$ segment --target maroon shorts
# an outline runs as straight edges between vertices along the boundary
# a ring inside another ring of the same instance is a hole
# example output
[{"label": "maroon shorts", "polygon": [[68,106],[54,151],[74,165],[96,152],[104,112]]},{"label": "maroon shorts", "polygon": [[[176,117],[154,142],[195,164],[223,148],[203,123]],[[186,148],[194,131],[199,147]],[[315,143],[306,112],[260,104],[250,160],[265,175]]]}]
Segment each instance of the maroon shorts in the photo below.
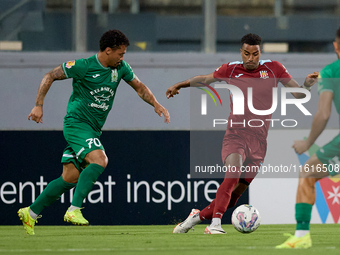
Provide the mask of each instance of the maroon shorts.
[{"label": "maroon shorts", "polygon": [[[227,130],[224,137],[222,147],[222,160],[223,165],[228,155],[232,153],[237,153],[241,155],[243,164],[241,171],[242,173],[239,181],[244,180],[248,185],[254,179],[257,173],[256,169],[260,169],[264,159],[266,153],[267,143],[265,138],[260,139],[256,136],[254,134],[250,134],[243,130],[239,129],[234,129],[232,130]],[[228,173],[226,173],[226,177],[228,177]]]}]

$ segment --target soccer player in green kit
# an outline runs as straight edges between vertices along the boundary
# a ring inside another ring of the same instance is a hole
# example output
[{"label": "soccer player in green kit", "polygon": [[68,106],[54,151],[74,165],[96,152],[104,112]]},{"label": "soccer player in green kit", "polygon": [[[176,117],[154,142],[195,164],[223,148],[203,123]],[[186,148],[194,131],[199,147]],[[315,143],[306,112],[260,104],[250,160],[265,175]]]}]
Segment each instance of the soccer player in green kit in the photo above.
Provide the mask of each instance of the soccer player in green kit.
[{"label": "soccer player in green kit", "polygon": [[[339,173],[340,141],[340,133],[331,141],[320,149],[307,160],[299,175],[299,179],[297,191],[295,210],[295,217],[297,222],[295,234],[290,236],[285,242],[275,247],[279,249],[304,248],[308,248],[312,246],[309,228],[311,217],[312,207],[316,201],[315,183],[319,180],[329,175],[333,176]],[[324,67],[319,73],[318,88],[319,97],[318,108],[313,120],[310,133],[306,140],[299,141],[295,141],[293,147],[298,154],[302,154],[310,148],[325,128],[331,113],[332,104],[333,100],[337,112],[340,116],[340,88],[339,84],[340,80],[340,27],[336,34],[336,38],[333,43],[338,60]]]},{"label": "soccer player in green kit", "polygon": [[63,134],[68,144],[62,155],[63,172],[60,177],[50,182],[31,206],[19,209],[18,214],[27,233],[34,236],[34,226],[41,211],[55,201],[64,193],[77,185],[71,205],[64,216],[64,220],[76,225],[88,225],[89,223],[83,216],[80,210],[84,199],[88,195],[97,179],[107,166],[108,160],[100,140],[102,128],[111,109],[119,82],[123,79],[132,87],[143,100],[153,106],[156,113],[160,116],[164,115],[166,124],[170,122],[170,117],[168,112],[156,99],[148,87],[143,84],[133,72],[129,64],[122,60],[129,43],[128,38],[121,32],[117,30],[110,30],[103,34],[100,40],[100,51],[95,55],[86,59],[80,59],[66,62],[55,68],[45,75],[39,87],[35,105],[28,117],[38,123],[42,123],[43,109],[43,101],[50,87],[55,80],[61,80],[73,77],[73,91],[68,103],[67,112],[64,121]]}]

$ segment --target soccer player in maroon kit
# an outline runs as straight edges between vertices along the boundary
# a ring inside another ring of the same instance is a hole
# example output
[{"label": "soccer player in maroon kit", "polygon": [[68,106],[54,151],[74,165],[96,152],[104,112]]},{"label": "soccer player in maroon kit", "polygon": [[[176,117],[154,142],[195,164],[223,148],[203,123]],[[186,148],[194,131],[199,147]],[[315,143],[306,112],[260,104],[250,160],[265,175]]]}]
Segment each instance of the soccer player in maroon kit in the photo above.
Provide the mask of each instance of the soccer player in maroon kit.
[{"label": "soccer player in maroon kit", "polygon": [[[226,210],[236,205],[237,200],[247,188],[258,172],[241,172],[241,167],[252,166],[260,167],[264,160],[267,144],[266,140],[270,124],[271,114],[265,115],[257,115],[251,112],[246,103],[244,106],[244,115],[233,115],[233,104],[231,99],[231,112],[228,121],[228,126],[223,140],[222,153],[222,160],[227,169],[236,169],[236,172],[226,172],[224,181],[221,184],[217,191],[215,199],[205,208],[201,211],[194,208],[186,220],[180,223],[174,228],[173,233],[186,233],[197,224],[206,219],[212,219],[211,225],[206,227],[204,233],[209,234],[226,234],[221,225],[221,220]],[[267,110],[271,108],[272,104],[272,88],[278,86],[279,81],[286,87],[311,89],[310,87],[315,83],[318,76],[317,72],[308,75],[302,87],[294,80],[283,65],[277,61],[267,60],[260,60],[261,52],[261,37],[255,34],[247,34],[241,40],[241,47],[240,51],[243,61],[230,62],[219,67],[213,73],[206,75],[200,75],[174,85],[166,91],[167,99],[177,94],[181,88],[202,86],[202,83],[206,84],[210,84],[217,81],[224,81],[237,87],[242,90],[244,97],[244,102],[247,102],[248,87],[253,87],[253,105],[256,110]],[[248,121],[255,119],[259,121],[252,121],[252,126],[260,126],[255,128],[249,128],[245,126]],[[305,93],[292,93],[295,98],[301,98],[305,97]]]}]

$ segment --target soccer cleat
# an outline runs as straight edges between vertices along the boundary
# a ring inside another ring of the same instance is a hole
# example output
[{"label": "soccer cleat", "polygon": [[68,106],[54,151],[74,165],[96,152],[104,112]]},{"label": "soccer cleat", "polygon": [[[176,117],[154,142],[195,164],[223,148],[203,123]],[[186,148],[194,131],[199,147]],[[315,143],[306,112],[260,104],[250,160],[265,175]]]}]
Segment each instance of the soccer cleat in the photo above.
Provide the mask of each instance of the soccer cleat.
[{"label": "soccer cleat", "polygon": [[69,222],[75,225],[89,225],[89,223],[83,216],[80,210],[83,209],[81,208],[82,209],[77,209],[70,212],[68,209],[64,216],[64,220],[65,222]]},{"label": "soccer cleat", "polygon": [[[29,207],[25,207],[18,210],[18,215],[23,224],[25,230],[27,234],[31,235],[35,235],[34,228],[34,226],[37,221],[32,218],[29,213]],[[41,216],[38,216],[38,218],[41,218]]]},{"label": "soccer cleat", "polygon": [[[173,229],[173,233],[179,233],[177,234],[183,233],[187,233],[190,229],[194,230],[194,227],[197,223],[197,220],[195,221],[192,220],[194,219],[198,219],[196,218],[200,216],[199,215],[200,210],[196,209],[192,209],[192,210],[187,219],[180,223]],[[198,221],[199,223],[200,221],[200,220]]]},{"label": "soccer cleat", "polygon": [[207,226],[204,232],[204,234],[226,234],[226,233],[222,228],[220,225],[210,226],[211,225]]},{"label": "soccer cleat", "polygon": [[279,249],[283,249],[302,248],[308,248],[312,246],[312,242],[311,240],[310,233],[308,233],[302,237],[297,237],[294,235],[289,234],[285,233],[284,235],[289,237],[285,242],[280,245],[277,245],[276,248]]}]

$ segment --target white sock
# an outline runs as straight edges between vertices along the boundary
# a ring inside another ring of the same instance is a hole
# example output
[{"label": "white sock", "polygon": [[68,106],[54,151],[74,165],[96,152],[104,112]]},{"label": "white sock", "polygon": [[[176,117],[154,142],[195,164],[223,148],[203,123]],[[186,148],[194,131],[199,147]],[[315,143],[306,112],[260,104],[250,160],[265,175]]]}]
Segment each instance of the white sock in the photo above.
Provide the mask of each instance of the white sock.
[{"label": "white sock", "polygon": [[295,232],[295,236],[300,238],[301,237],[302,237],[309,233],[309,230],[296,230]]},{"label": "white sock", "polygon": [[32,219],[36,220],[38,216],[39,215],[35,213],[30,209],[29,208],[29,213]]},{"label": "white sock", "polygon": [[217,226],[215,225],[220,226],[221,226],[221,219],[219,218],[212,218],[212,221],[210,226]]},{"label": "white sock", "polygon": [[71,205],[68,209],[69,212],[71,212],[77,209],[80,209],[80,207],[78,207]]}]

